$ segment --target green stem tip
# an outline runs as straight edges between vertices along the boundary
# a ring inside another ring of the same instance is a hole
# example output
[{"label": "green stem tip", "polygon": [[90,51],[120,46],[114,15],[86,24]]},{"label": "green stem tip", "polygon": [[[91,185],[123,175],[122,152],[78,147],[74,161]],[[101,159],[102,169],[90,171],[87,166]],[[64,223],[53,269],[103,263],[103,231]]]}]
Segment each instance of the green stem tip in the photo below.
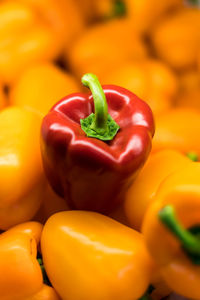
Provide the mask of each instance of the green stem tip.
[{"label": "green stem tip", "polygon": [[186,155],[188,158],[194,162],[197,162],[198,160],[198,156],[196,152],[188,152]]},{"label": "green stem tip", "polygon": [[113,139],[119,129],[119,126],[112,118],[108,113],[108,108],[106,99],[105,94],[100,83],[96,75],[88,73],[82,77],[82,82],[84,86],[88,87],[91,91],[93,96],[95,113],[93,113],[86,118],[80,120],[82,130],[85,132],[88,137],[93,137],[104,141],[108,141]]},{"label": "green stem tip", "polygon": [[161,211],[160,209],[158,216],[161,221],[176,238],[180,241],[181,245],[185,252],[191,259],[194,263],[199,264],[200,262],[200,239],[196,232],[196,234],[195,234],[184,228],[177,218],[175,212],[174,207],[170,205],[166,205]]}]

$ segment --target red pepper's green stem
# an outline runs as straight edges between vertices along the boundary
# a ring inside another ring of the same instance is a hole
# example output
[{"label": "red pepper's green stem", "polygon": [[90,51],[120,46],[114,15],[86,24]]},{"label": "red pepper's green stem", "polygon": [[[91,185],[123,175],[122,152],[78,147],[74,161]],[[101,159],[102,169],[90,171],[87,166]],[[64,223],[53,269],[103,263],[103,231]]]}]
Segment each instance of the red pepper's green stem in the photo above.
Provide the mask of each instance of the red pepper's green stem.
[{"label": "red pepper's green stem", "polygon": [[187,254],[196,256],[200,257],[200,239],[189,231],[189,230],[184,229],[184,228],[180,223],[176,217],[174,207],[170,205],[166,205],[159,213],[159,217],[162,222],[178,239],[181,243],[182,246],[187,253]]},{"label": "red pepper's green stem", "polygon": [[81,127],[88,137],[91,137],[99,139],[103,141],[109,141],[113,139],[117,133],[119,129],[119,125],[112,118],[108,113],[108,108],[105,95],[96,75],[88,73],[82,77],[82,82],[84,86],[88,87],[91,91],[93,96],[94,102],[94,107],[95,113],[90,114],[89,116],[85,118],[80,120]]},{"label": "red pepper's green stem", "polygon": [[95,116],[94,121],[91,128],[97,132],[102,132],[100,133],[106,132],[107,128],[108,110],[108,108],[105,95],[101,85],[99,82],[97,77],[93,74],[87,73],[89,74],[85,74],[82,78],[82,82],[84,86],[88,87],[91,91],[93,96],[95,109]]},{"label": "red pepper's green stem", "polygon": [[199,161],[198,160],[198,156],[197,153],[193,152],[188,152],[187,155],[188,158],[195,162]]}]

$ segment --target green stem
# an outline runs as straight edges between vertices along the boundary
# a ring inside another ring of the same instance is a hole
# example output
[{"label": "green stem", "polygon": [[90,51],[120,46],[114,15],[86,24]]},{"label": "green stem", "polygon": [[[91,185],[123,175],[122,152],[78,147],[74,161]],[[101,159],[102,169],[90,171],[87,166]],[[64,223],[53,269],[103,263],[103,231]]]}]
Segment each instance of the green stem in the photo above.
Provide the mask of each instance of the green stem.
[{"label": "green stem", "polygon": [[49,286],[52,286],[47,275],[46,271],[44,267],[42,258],[37,258],[39,264],[42,272],[43,278],[43,283],[44,283]]},{"label": "green stem", "polygon": [[88,87],[91,91],[93,96],[95,109],[95,117],[93,123],[91,127],[94,130],[99,133],[103,133],[106,132],[107,128],[108,110],[108,108],[105,95],[101,85],[98,80],[97,76],[93,74],[88,73],[90,74],[85,74],[82,78],[82,82],[84,86]]},{"label": "green stem", "polygon": [[197,162],[198,161],[198,157],[197,153],[193,152],[188,152],[186,155],[188,158],[194,162]]},{"label": "green stem", "polygon": [[159,217],[162,222],[178,239],[180,241],[183,248],[187,253],[189,255],[197,257],[200,257],[200,239],[193,234],[188,230],[187,230],[181,225],[176,216],[175,213],[174,207],[170,205],[166,205],[159,213]]},{"label": "green stem", "polygon": [[82,130],[86,133],[87,136],[99,139],[103,141],[109,141],[113,139],[119,130],[119,126],[112,118],[108,113],[108,107],[105,95],[100,83],[99,82],[97,77],[93,74],[88,73],[82,77],[82,82],[84,86],[88,87],[91,91],[93,96],[95,113],[90,114],[89,116],[84,119],[80,120]]},{"label": "green stem", "polygon": [[114,4],[114,8],[113,15],[115,17],[121,17],[126,15],[127,11],[126,5],[124,0],[115,0]]}]

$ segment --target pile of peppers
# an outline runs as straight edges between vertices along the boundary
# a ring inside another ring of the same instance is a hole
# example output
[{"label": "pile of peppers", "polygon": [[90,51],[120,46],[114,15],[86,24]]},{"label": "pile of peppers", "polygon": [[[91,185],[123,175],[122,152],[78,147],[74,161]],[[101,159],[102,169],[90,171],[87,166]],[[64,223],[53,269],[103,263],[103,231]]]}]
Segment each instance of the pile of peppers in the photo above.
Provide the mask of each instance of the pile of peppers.
[{"label": "pile of peppers", "polygon": [[199,141],[200,121],[200,14],[199,0],[1,0],[0,5],[0,275],[0,300],[200,300],[200,145]]}]

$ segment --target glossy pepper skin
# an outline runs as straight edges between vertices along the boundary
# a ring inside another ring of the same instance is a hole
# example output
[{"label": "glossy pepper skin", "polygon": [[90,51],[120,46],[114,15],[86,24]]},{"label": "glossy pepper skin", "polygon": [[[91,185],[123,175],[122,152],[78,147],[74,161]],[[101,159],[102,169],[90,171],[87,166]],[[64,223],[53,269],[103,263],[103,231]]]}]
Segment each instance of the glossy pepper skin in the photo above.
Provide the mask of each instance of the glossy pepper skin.
[{"label": "glossy pepper skin", "polygon": [[109,300],[113,299],[118,300],[136,300],[143,296],[148,287],[153,269],[154,265],[145,247],[143,235],[107,217],[97,213],[82,211],[67,211],[58,213],[50,217],[44,227],[41,240],[41,246],[44,264],[48,276],[52,284],[63,300]]},{"label": "glossy pepper skin", "polygon": [[[147,247],[150,253],[160,267],[161,272],[164,279],[170,288],[177,293],[189,299],[200,299],[200,240],[198,236],[200,228],[200,163],[192,163],[167,177],[160,186],[155,197],[154,203],[150,206],[144,219],[142,231],[144,235]],[[172,229],[176,228],[176,233],[170,230],[166,223],[166,218]],[[174,221],[173,213],[175,215],[176,221]],[[189,232],[193,227],[193,233]],[[179,238],[181,231],[181,240]]]},{"label": "glossy pepper skin", "polygon": [[107,142],[95,138],[87,137],[80,125],[80,119],[84,119],[94,111],[94,100],[92,94],[72,94],[63,99],[54,106],[43,120],[41,132],[42,139],[41,146],[44,167],[48,179],[55,191],[66,199],[70,207],[74,209],[92,210],[105,213],[111,211],[124,198],[124,194],[130,184],[144,163],[151,149],[151,141],[154,130],[154,123],[152,113],[148,105],[141,100],[135,95],[123,88],[111,85],[103,86],[103,90],[108,104],[108,111],[110,115],[120,127],[116,135],[111,141]]},{"label": "glossy pepper skin", "polygon": [[58,300],[60,299],[53,288],[43,283],[42,271],[37,260],[37,247],[39,246],[43,225],[37,222],[27,222],[16,226],[0,235],[0,264],[2,272],[1,278],[0,289],[1,300]]},{"label": "glossy pepper skin", "polygon": [[137,230],[141,230],[142,223],[145,213],[150,205],[154,200],[155,195],[162,181],[168,176],[177,170],[184,167],[191,163],[190,159],[184,155],[180,152],[173,150],[162,150],[150,155],[146,163],[140,173],[127,192],[125,202],[124,201],[125,214],[129,222],[130,226]]},{"label": "glossy pepper skin", "polygon": [[11,106],[0,111],[0,129],[1,133],[0,146],[0,230],[6,230],[15,225],[31,220],[38,210],[42,202],[44,189],[44,176],[40,151],[40,131],[41,117],[34,112],[26,109],[15,106]]}]

